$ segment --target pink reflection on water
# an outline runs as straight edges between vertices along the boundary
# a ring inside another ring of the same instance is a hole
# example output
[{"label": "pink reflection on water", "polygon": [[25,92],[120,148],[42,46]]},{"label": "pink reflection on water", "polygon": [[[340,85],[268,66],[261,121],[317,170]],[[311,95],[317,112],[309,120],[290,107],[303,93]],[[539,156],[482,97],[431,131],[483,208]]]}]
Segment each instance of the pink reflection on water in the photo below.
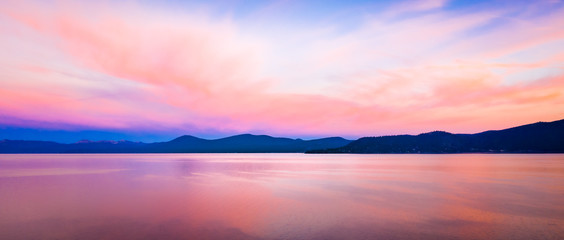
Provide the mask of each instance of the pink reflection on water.
[{"label": "pink reflection on water", "polygon": [[136,154],[95,155],[0,155],[0,239],[7,239],[137,239],[141,238],[214,239],[363,239],[386,238],[419,239],[454,238],[468,239],[561,239],[564,235],[564,155],[314,155],[292,154]]}]

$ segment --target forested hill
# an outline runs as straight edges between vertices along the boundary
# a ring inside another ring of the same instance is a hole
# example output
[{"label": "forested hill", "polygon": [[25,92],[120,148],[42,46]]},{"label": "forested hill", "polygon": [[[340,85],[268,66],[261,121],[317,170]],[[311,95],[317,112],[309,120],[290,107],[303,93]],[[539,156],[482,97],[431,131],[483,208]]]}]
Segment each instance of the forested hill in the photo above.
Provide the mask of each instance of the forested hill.
[{"label": "forested hill", "polygon": [[540,122],[502,130],[488,131],[475,134],[454,134],[446,132],[438,131],[415,135],[405,135],[374,137],[364,137],[352,142],[345,146],[337,148],[308,151],[305,153],[564,153],[564,119],[552,122]]}]

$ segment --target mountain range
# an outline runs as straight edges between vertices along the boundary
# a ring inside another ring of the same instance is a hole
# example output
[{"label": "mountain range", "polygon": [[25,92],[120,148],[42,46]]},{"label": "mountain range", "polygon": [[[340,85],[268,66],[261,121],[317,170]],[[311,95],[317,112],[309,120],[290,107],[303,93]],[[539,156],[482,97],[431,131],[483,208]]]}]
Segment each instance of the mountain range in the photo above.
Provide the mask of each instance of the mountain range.
[{"label": "mountain range", "polygon": [[354,141],[349,140],[339,137],[335,137],[307,140],[275,137],[264,135],[257,135],[245,134],[211,140],[185,135],[166,142],[147,143],[124,141],[90,141],[86,140],[68,144],[46,141],[0,140],[0,153],[305,153],[469,153],[564,153],[564,119],[552,122],[540,122],[502,130],[495,130],[472,134],[454,134],[441,131],[437,131],[415,135],[403,135],[372,137],[364,137]]},{"label": "mountain range", "polygon": [[473,134],[454,134],[441,131],[437,131],[416,135],[405,135],[372,137],[366,137],[358,139],[345,146],[331,149],[306,151],[306,153],[564,153],[564,119],[552,122],[540,122],[497,131],[489,131]]},{"label": "mountain range", "polygon": [[347,145],[352,141],[343,138],[337,137],[324,138],[312,140],[308,140],[285,138],[280,138],[263,135],[242,134],[225,138],[210,140],[187,135],[182,136],[167,142],[148,143],[124,141],[90,141],[86,140],[68,144],[45,141],[5,140],[0,141],[0,153],[271,153],[302,153],[309,150],[320,149],[335,148]]}]

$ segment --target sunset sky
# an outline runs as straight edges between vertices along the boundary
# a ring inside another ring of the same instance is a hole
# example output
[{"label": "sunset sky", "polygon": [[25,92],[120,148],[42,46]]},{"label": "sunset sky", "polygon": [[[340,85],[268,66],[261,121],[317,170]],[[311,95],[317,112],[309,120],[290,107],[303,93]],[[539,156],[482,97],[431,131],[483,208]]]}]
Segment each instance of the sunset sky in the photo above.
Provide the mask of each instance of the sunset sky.
[{"label": "sunset sky", "polygon": [[180,1],[49,1],[5,0],[0,7],[0,139],[34,139],[70,142],[82,139],[101,140],[163,141],[185,134],[211,138],[247,133],[306,138],[341,136],[349,138],[395,134],[414,134],[436,130],[458,133],[472,133],[492,129],[500,129],[541,121],[552,121],[564,118],[564,3],[557,0],[535,1],[457,1],[435,0],[409,1]]}]

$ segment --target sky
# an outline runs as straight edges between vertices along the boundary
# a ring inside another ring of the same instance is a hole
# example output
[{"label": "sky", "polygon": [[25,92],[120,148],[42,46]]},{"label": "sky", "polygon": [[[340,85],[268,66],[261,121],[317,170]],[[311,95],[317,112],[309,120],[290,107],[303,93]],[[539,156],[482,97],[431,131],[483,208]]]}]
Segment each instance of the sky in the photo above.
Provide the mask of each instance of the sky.
[{"label": "sky", "polygon": [[564,118],[564,3],[558,0],[534,1],[462,1],[450,0],[392,1],[189,1],[171,0],[167,1],[131,0],[127,1],[5,0],[0,6],[0,139],[29,139],[71,142],[83,139],[100,140],[164,141],[185,134],[209,138],[216,138],[245,133],[309,139],[318,137],[341,136],[353,139],[364,136],[415,134],[437,130],[459,133],[472,133]]}]

